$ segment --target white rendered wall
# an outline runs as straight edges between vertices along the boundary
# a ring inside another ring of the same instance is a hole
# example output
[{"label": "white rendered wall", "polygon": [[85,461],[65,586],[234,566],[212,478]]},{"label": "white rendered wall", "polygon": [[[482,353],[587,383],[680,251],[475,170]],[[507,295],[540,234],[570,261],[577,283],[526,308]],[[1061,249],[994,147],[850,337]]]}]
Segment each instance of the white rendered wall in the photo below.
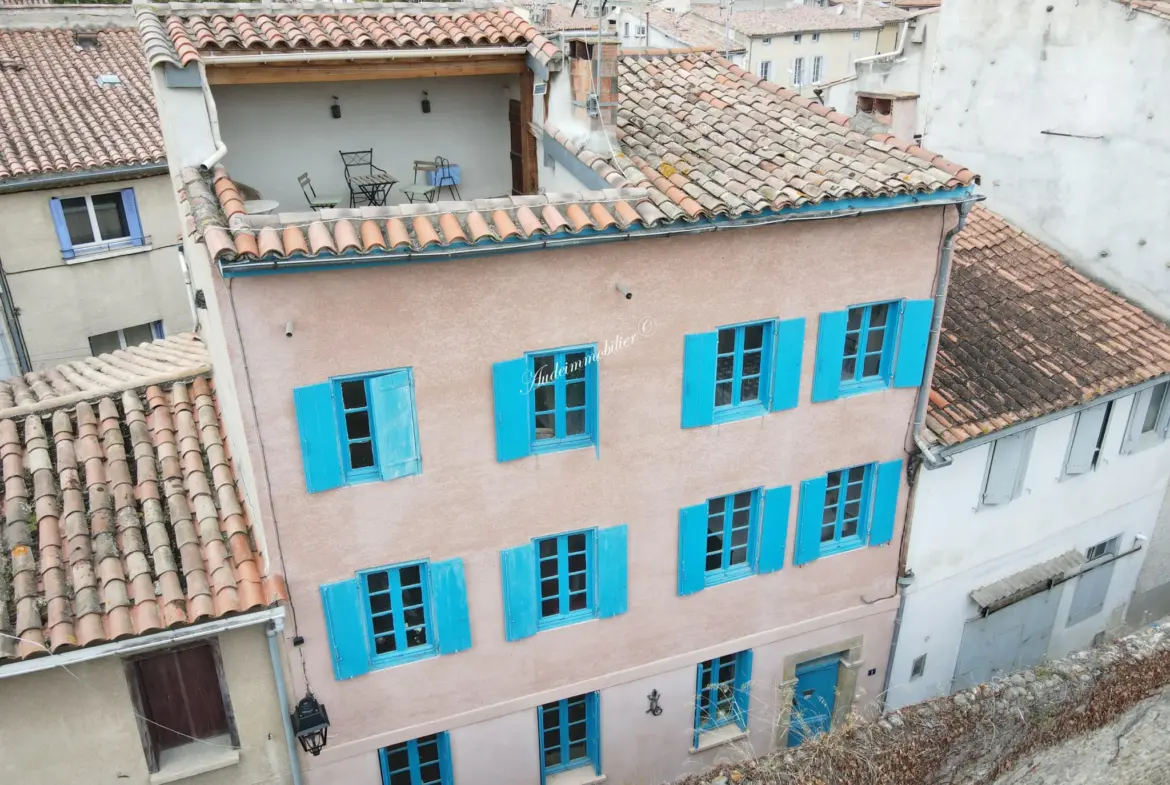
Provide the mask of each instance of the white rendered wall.
[{"label": "white rendered wall", "polygon": [[[890,683],[889,707],[897,707],[949,693],[965,621],[979,614],[969,592],[1070,550],[1081,551],[1120,534],[1120,552],[1132,548],[1136,535],[1152,536],[1170,473],[1170,443],[1165,442],[1131,455],[1118,454],[1134,398],[1129,396],[1115,400],[1098,466],[1092,473],[1059,480],[1075,418],[1071,415],[1040,425],[1036,430],[1020,497],[1006,505],[977,509],[990,447],[988,443],[954,454],[951,466],[920,471],[915,495],[906,568],[915,572],[915,581],[908,590]],[[1118,624],[1146,554],[1144,550],[1117,560],[1102,612],[1072,627],[1065,627],[1076,579],[1055,590],[1063,593],[1048,654],[1053,658],[1090,645],[1095,634]],[[924,653],[928,655],[924,676],[910,681],[912,661]]]},{"label": "white rendered wall", "polygon": [[942,13],[932,105],[923,146],[980,173],[990,208],[1066,256],[1076,265],[1162,317],[1170,316],[1170,223],[1165,219],[1170,210],[1170,158],[1165,141],[1170,131],[1170,93],[1165,84],[1170,68],[1170,24],[1111,0],[948,0]]},{"label": "white rendered wall", "polygon": [[[374,149],[374,162],[404,184],[413,180],[413,160],[431,160],[440,155],[461,166],[463,181],[459,187],[463,200],[508,195],[511,191],[511,177],[508,100],[519,97],[519,81],[515,75],[294,84],[219,86],[213,88],[222,137],[229,151],[223,162],[232,178],[259,189],[264,199],[279,200],[281,212],[309,209],[296,177],[307,171],[318,195],[349,195],[339,151]],[[407,201],[397,186],[391,190],[388,205]],[[334,120],[329,110],[337,95],[342,117]],[[421,103],[426,90],[432,110],[424,115]],[[442,200],[452,199],[444,189]]]}]

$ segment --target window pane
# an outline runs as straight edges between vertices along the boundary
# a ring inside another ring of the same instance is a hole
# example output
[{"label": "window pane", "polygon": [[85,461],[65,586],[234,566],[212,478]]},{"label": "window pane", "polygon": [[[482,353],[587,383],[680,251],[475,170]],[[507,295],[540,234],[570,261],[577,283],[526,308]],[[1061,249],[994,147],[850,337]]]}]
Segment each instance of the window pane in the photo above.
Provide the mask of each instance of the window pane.
[{"label": "window pane", "polygon": [[345,420],[347,436],[351,439],[368,438],[370,435],[369,420],[368,413],[364,411],[360,411],[345,414]]},{"label": "window pane", "polygon": [[539,414],[535,416],[536,434],[536,439],[546,439],[555,437],[555,416],[552,412],[545,414]]},{"label": "window pane", "polygon": [[559,592],[559,583],[554,571],[553,577],[546,578],[541,581],[541,594],[542,598],[554,598],[558,596]]},{"label": "window pane", "polygon": [[343,403],[344,409],[351,409],[364,408],[366,405],[366,386],[363,380],[342,382],[341,386]]},{"label": "window pane", "polygon": [[409,767],[409,759],[407,749],[407,745],[404,743],[388,748],[387,753],[387,760],[389,768],[393,771],[404,768]]},{"label": "window pane", "polygon": [[727,329],[722,329],[718,331],[718,344],[717,353],[721,354],[725,354],[733,352],[735,347],[735,328],[729,328]]},{"label": "window pane", "polygon": [[586,568],[586,554],[582,552],[583,553],[575,553],[569,556],[569,570],[572,572],[583,572]]},{"label": "window pane", "polygon": [[420,567],[416,564],[401,568],[399,571],[400,585],[406,586],[421,585]]},{"label": "window pane", "polygon": [[544,558],[554,556],[557,554],[557,541],[554,537],[548,539],[540,540],[538,544],[539,552],[539,557]]},{"label": "window pane", "polygon": [[406,771],[391,773],[390,785],[414,785],[412,781],[412,776],[408,768]]},{"label": "window pane", "polygon": [[388,574],[384,572],[376,572],[367,575],[367,585],[368,589],[371,593],[381,591],[385,591],[389,586]]},{"label": "window pane", "polygon": [[858,330],[861,324],[863,308],[854,308],[848,310],[847,325],[847,330]]},{"label": "window pane", "polygon": [[862,373],[863,377],[871,377],[878,376],[880,372],[881,355],[870,355],[865,358]]},{"label": "window pane", "polygon": [[584,720],[586,716],[586,706],[584,701],[580,700],[570,700],[568,706],[569,712],[569,722],[574,723]]},{"label": "window pane", "polygon": [[421,737],[417,740],[418,756],[421,763],[429,763],[438,760],[438,748],[436,736],[432,734],[427,736]]},{"label": "window pane", "polygon": [[577,760],[587,756],[587,745],[585,741],[581,741],[573,744],[571,744],[569,751],[569,760]]},{"label": "window pane", "polygon": [[586,574],[583,572],[569,575],[568,582],[570,592],[584,592],[586,588]]},{"label": "window pane", "polygon": [[120,339],[117,331],[116,331],[89,337],[89,341],[92,355],[97,356],[115,351],[121,348]]},{"label": "window pane", "polygon": [[839,496],[839,487],[830,487],[826,492],[826,506],[831,507],[835,506],[837,504]]},{"label": "window pane", "polygon": [[584,379],[585,375],[585,369],[586,353],[575,352],[565,355],[566,371],[566,379]]},{"label": "window pane", "polygon": [[1142,425],[1141,432],[1146,433],[1154,431],[1157,426],[1158,417],[1166,396],[1167,388],[1167,384],[1163,383],[1156,386],[1152,389]]},{"label": "window pane", "polygon": [[731,404],[732,400],[732,383],[729,381],[718,383],[716,389],[715,406],[723,406]]},{"label": "window pane", "polygon": [[420,771],[421,781],[418,785],[437,785],[441,782],[440,767],[438,763],[434,762],[420,767]]},{"label": "window pane", "polygon": [[558,569],[557,560],[553,558],[540,560],[540,577],[543,579],[555,577]]},{"label": "window pane", "polygon": [[407,642],[407,647],[425,646],[427,642],[426,628],[423,627],[415,629],[408,629],[406,634]]},{"label": "window pane", "polygon": [[717,369],[716,380],[727,380],[732,378],[734,370],[734,355],[728,355],[717,358]]},{"label": "window pane", "polygon": [[533,358],[533,365],[536,383],[541,384],[551,382],[555,377],[555,359],[553,355],[540,355]]},{"label": "window pane", "polygon": [[569,600],[569,612],[586,609],[587,605],[587,596],[583,591],[579,593],[571,594]]},{"label": "window pane", "polygon": [[835,522],[837,513],[837,506],[826,506],[822,518],[822,524],[829,524]]},{"label": "window pane", "polygon": [[566,413],[566,436],[571,436],[580,435],[585,433],[585,410],[578,410],[572,411]]},{"label": "window pane", "polygon": [[737,493],[734,498],[733,505],[735,509],[745,509],[750,507],[753,493],[749,491]]},{"label": "window pane", "polygon": [[762,353],[757,351],[744,353],[742,367],[742,375],[747,376],[757,375],[760,373]]},{"label": "window pane", "polygon": [[582,381],[568,384],[566,388],[566,405],[569,407],[579,407],[585,405],[585,383]]},{"label": "window pane", "polygon": [[847,333],[844,346],[844,356],[848,357],[856,354],[858,350],[859,338],[858,339],[859,333]]},{"label": "window pane", "polygon": [[378,614],[385,613],[391,610],[391,599],[389,593],[370,595],[370,607],[371,613]]},{"label": "window pane", "polygon": [[72,245],[77,245],[95,242],[86,202],[84,198],[61,199],[61,206]]},{"label": "window pane", "polygon": [[542,600],[541,607],[541,616],[544,617],[554,616],[560,613],[560,607],[558,598]]},{"label": "window pane", "polygon": [[757,377],[750,379],[744,380],[741,385],[741,403],[760,399],[759,398],[760,379]]},{"label": "window pane", "polygon": [[373,628],[376,635],[381,635],[393,632],[394,626],[393,614],[385,614],[373,617]]},{"label": "window pane", "polygon": [[134,346],[152,341],[154,337],[153,329],[150,323],[146,323],[129,327],[123,329],[123,337],[127,346]]},{"label": "window pane", "polygon": [[764,325],[753,325],[744,328],[744,350],[751,350],[760,349],[762,345]]},{"label": "window pane", "polygon": [[848,537],[855,536],[857,532],[858,523],[856,519],[851,520],[846,520],[842,526],[842,537]]},{"label": "window pane", "polygon": [[883,347],[885,333],[884,329],[873,329],[872,326],[868,333],[866,344],[866,352],[879,352]]},{"label": "window pane", "polygon": [[546,768],[558,765],[561,761],[561,754],[559,746],[555,747],[547,748],[545,755],[545,764]]},{"label": "window pane", "polygon": [[847,381],[853,379],[856,371],[856,359],[850,358],[843,361],[842,366],[841,379]]},{"label": "window pane", "polygon": [[422,591],[420,587],[411,588],[405,589],[402,594],[404,606],[422,606]]},{"label": "window pane", "polygon": [[555,409],[556,401],[556,387],[551,385],[536,387],[534,390],[535,411],[540,412],[547,412]]},{"label": "window pane", "polygon": [[860,506],[859,502],[848,502],[845,506],[844,513],[845,519],[857,520],[859,516]]},{"label": "window pane", "polygon": [[356,469],[372,467],[374,464],[372,442],[358,442],[350,445],[349,449],[350,453],[351,468]]},{"label": "window pane", "polygon": [[835,530],[835,526],[831,525],[822,526],[820,540],[821,543],[830,542],[834,540]]},{"label": "window pane", "polygon": [[386,654],[395,651],[397,647],[396,641],[394,636],[391,634],[375,638],[375,650],[376,654]]},{"label": "window pane", "polygon": [[886,324],[889,308],[889,304],[886,303],[872,306],[870,310],[870,319],[869,324],[871,328],[876,327],[881,327]]},{"label": "window pane", "polygon": [[725,497],[720,497],[716,498],[713,498],[708,501],[708,514],[711,515],[723,514],[725,507]]},{"label": "window pane", "polygon": [[130,233],[121,194],[115,193],[91,196],[100,234],[103,241],[129,237]]}]

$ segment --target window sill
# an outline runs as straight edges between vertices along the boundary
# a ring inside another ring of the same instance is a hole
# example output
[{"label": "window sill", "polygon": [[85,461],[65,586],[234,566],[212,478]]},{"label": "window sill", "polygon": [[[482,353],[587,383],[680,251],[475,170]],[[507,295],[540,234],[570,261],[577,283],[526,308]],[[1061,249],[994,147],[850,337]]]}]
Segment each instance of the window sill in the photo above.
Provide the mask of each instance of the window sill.
[{"label": "window sill", "polygon": [[710,573],[705,573],[704,583],[704,587],[708,588],[719,585],[750,577],[755,574],[750,567],[743,567],[734,569],[726,570]]},{"label": "window sill", "polygon": [[745,739],[749,736],[749,731],[740,729],[738,725],[732,723],[713,730],[700,733],[698,744],[689,750],[692,755],[719,746]]},{"label": "window sill", "polygon": [[390,668],[409,663],[438,656],[439,654],[437,647],[429,645],[412,649],[408,649],[404,652],[393,654],[372,655],[370,661],[370,671]]},{"label": "window sill", "polygon": [[866,543],[859,537],[855,537],[845,541],[837,542],[830,545],[823,545],[820,550],[818,556],[822,558],[859,549],[865,547]]},{"label": "window sill", "polygon": [[761,403],[756,403],[734,407],[729,407],[725,409],[716,409],[714,413],[713,424],[718,425],[741,420],[763,417],[770,413],[768,408]]},{"label": "window sill", "polygon": [[590,438],[575,438],[570,440],[558,440],[546,439],[532,442],[531,451],[532,455],[537,455],[588,448],[593,447],[595,442]]},{"label": "window sill", "polygon": [[587,762],[586,764],[569,769],[546,775],[545,780],[546,785],[595,785],[606,782],[607,778],[605,774],[596,774],[592,762]]},{"label": "window sill", "polygon": [[154,247],[150,244],[146,244],[115,249],[90,252],[80,251],[75,251],[75,257],[71,259],[64,259],[65,265],[72,265],[87,262],[121,257],[150,252]]},{"label": "window sill", "polygon": [[841,384],[839,388],[839,397],[846,397],[863,394],[891,388],[891,381],[883,379],[877,379],[875,380],[865,381],[853,383]]},{"label": "window sill", "polygon": [[159,770],[151,774],[149,780],[152,785],[163,785],[232,766],[238,764],[240,759],[240,751],[233,747],[230,736],[224,735],[197,742],[193,742],[160,753]]},{"label": "window sill", "polygon": [[538,620],[538,631],[544,631],[573,625],[598,619],[598,613],[596,609],[587,609],[579,611],[575,611],[568,614],[558,616],[542,618]]}]

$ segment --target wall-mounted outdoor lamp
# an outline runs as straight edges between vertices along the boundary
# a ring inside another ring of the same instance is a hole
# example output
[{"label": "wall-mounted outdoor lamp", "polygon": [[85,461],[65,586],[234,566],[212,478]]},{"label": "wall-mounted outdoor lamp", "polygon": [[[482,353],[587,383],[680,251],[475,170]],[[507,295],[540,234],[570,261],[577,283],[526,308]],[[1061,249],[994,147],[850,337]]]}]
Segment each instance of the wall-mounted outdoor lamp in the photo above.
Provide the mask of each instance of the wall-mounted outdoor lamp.
[{"label": "wall-mounted outdoor lamp", "polygon": [[659,706],[660,694],[656,689],[653,689],[651,693],[647,695],[649,702],[649,707],[646,713],[648,713],[654,716],[660,716],[663,712],[663,708]]},{"label": "wall-mounted outdoor lamp", "polygon": [[295,711],[291,716],[292,723],[295,734],[304,750],[314,756],[318,756],[327,743],[327,732],[330,724],[326,710],[324,705],[320,704],[312,694],[308,693],[298,704]]},{"label": "wall-mounted outdoor lamp", "polygon": [[337,96],[332,96],[333,102],[330,109],[331,115],[334,119],[341,119],[341,109],[339,104],[339,100]]},{"label": "wall-mounted outdoor lamp", "polygon": [[424,114],[431,112],[431,103],[427,92],[423,90],[422,94],[421,109]]}]

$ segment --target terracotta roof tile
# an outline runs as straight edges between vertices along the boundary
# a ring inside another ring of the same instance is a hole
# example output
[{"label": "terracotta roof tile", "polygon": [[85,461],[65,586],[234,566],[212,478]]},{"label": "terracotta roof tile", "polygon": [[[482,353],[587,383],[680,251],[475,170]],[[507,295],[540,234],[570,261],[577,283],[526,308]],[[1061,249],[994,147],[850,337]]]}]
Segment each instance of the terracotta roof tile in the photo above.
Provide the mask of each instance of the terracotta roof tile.
[{"label": "terracotta roof tile", "polygon": [[1092,399],[1170,373],[1170,327],[1067,266],[1059,255],[979,205],[973,209],[957,241],[927,417],[927,438],[947,446]]},{"label": "terracotta roof tile", "polygon": [[[743,35],[754,37],[818,31],[873,29],[880,28],[883,24],[866,10],[861,19],[857,18],[855,8],[847,8],[843,14],[831,9],[809,6],[796,6],[788,8],[754,11],[731,11],[730,27]],[[719,7],[713,6],[696,5],[690,12],[722,25],[725,18],[724,13]],[[907,16],[896,8],[884,9],[903,17]]]},{"label": "terracotta roof tile", "polygon": [[[36,30],[0,30],[0,180],[58,172],[83,171],[116,166],[157,163],[166,157],[150,79],[135,30],[103,30],[97,32],[97,45],[90,48],[76,47],[72,29],[40,29]],[[97,78],[106,75],[116,76],[120,84],[100,85]]]},{"label": "terracotta roof tile", "polygon": [[144,5],[136,12],[146,58],[152,66],[165,62],[181,67],[200,60],[214,60],[215,55],[327,49],[384,49],[497,46],[525,46],[529,54],[544,64],[559,64],[561,54],[558,48],[516,12],[500,3],[475,0],[463,3],[438,4],[394,3],[294,2],[271,4],[223,4],[217,3]]},{"label": "terracotta roof tile", "polygon": [[1170,20],[1170,0],[1118,0],[1116,1],[1131,8],[1166,20]]},{"label": "terracotta roof tile", "polygon": [[288,599],[282,577],[262,574],[263,555],[253,549],[253,537],[221,429],[215,396],[207,377],[206,350],[195,336],[184,335],[13,379],[0,383],[0,470],[3,476],[4,527],[1,542],[12,569],[0,572],[0,662],[43,655],[159,631],[263,607]]}]

